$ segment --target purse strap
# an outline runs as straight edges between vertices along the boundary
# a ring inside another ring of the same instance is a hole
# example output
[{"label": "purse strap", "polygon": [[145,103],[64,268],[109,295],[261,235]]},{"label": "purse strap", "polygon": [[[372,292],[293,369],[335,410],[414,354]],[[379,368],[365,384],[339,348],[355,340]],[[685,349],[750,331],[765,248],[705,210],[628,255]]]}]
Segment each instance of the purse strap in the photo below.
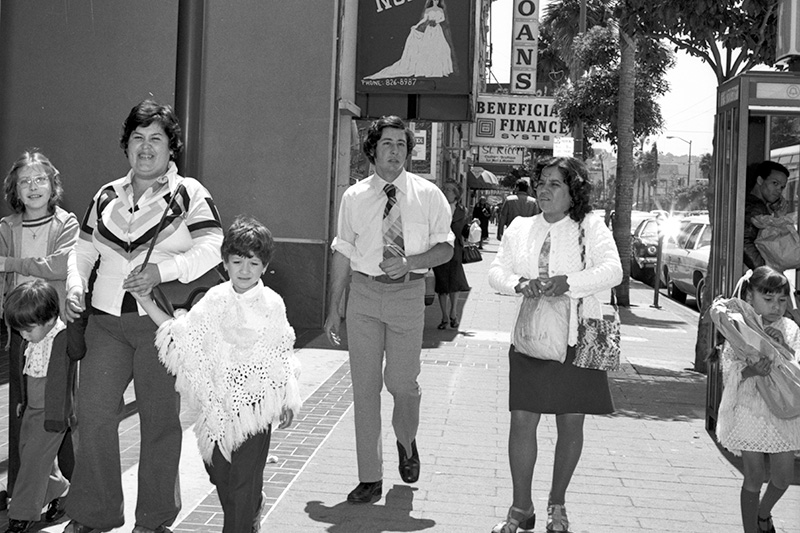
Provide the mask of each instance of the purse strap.
[{"label": "purse strap", "polygon": [[[580,248],[582,270],[586,268],[586,262],[585,257],[586,253],[585,240],[585,229],[582,221],[579,224],[579,238],[578,240]],[[583,297],[578,299],[577,306],[577,315],[580,317],[582,310]],[[616,301],[615,292],[615,288],[613,287],[611,288],[612,294],[612,303]],[[614,305],[615,309],[616,311],[616,305]]]},{"label": "purse strap", "polygon": [[157,225],[155,233],[151,241],[141,268],[144,269],[147,265],[154,249],[157,239],[164,226],[166,219],[168,213],[177,196],[185,188],[181,182],[171,195],[163,212],[158,225]]}]

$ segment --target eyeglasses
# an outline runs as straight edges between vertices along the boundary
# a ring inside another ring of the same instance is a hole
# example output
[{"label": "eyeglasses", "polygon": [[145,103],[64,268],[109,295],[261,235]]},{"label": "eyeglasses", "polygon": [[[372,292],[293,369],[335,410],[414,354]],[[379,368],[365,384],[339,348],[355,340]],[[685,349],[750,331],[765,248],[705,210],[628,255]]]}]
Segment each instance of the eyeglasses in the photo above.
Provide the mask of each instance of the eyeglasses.
[{"label": "eyeglasses", "polygon": [[47,175],[43,175],[30,178],[19,178],[17,182],[21,189],[29,189],[32,183],[36,185],[37,187],[41,187],[45,185],[49,185],[49,179]]}]

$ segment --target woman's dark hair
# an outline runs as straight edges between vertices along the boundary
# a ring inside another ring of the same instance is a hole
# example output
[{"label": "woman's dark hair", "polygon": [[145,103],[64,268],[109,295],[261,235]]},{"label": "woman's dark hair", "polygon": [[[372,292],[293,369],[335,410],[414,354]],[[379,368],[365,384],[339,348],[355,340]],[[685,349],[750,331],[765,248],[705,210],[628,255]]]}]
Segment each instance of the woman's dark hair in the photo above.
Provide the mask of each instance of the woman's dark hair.
[{"label": "woman's dark hair", "polygon": [[456,190],[456,202],[460,205],[463,192],[463,186],[458,182],[453,179],[448,178],[444,183],[440,189],[444,192],[448,186],[453,186]]},{"label": "woman's dark hair", "polygon": [[756,268],[748,279],[742,284],[742,298],[745,300],[751,291],[755,291],[764,294],[780,294],[788,296],[791,290],[789,282],[784,274],[769,266],[764,265]]},{"label": "woman's dark hair", "polygon": [[244,215],[239,215],[224,235],[221,251],[223,261],[227,261],[230,256],[235,255],[246,257],[258,257],[265,266],[270,262],[274,252],[274,241],[268,228],[252,217]]},{"label": "woman's dark hair", "polygon": [[410,154],[415,145],[415,138],[413,132],[408,128],[403,120],[397,116],[384,116],[372,122],[367,132],[367,135],[362,145],[362,150],[372,164],[375,164],[375,152],[377,144],[380,139],[385,128],[396,128],[404,131],[406,139],[408,153]]},{"label": "woman's dark hair", "polygon": [[5,312],[6,322],[9,327],[18,331],[45,324],[59,315],[59,298],[56,289],[41,279],[37,279],[21,283],[9,293],[5,301]]},{"label": "woman's dark hair", "polygon": [[141,102],[132,108],[123,125],[120,144],[127,157],[127,149],[130,137],[136,128],[149,126],[154,122],[160,125],[168,137],[170,153],[170,159],[174,161],[180,153],[183,147],[183,143],[181,139],[181,130],[178,119],[171,106],[159,104],[153,100],[148,99]]},{"label": "woman's dark hair", "polygon": [[540,180],[542,171],[546,168],[554,167],[560,170],[565,182],[568,186],[572,201],[567,213],[575,221],[580,223],[587,214],[593,210],[590,201],[593,187],[589,179],[587,168],[583,162],[573,157],[552,157],[540,161],[537,165],[533,176],[534,194]]},{"label": "woman's dark hair", "polygon": [[37,166],[48,176],[50,183],[50,197],[48,201],[48,211],[52,213],[60,202],[63,196],[63,190],[59,172],[45,155],[35,148],[26,151],[15,161],[4,181],[4,187],[5,199],[16,213],[21,213],[25,211],[25,206],[20,198],[17,185],[19,177],[19,172],[23,169],[30,166]]}]

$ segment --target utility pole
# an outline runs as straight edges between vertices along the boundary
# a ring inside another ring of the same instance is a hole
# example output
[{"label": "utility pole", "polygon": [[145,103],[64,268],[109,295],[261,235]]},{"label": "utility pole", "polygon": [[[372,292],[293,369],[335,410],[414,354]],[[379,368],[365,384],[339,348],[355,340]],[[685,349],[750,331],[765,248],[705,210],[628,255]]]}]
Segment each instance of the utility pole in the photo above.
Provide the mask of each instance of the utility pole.
[{"label": "utility pole", "polygon": [[687,174],[687,182],[686,187],[690,186],[691,164],[691,156],[692,142],[691,140],[687,140],[677,136],[667,136],[667,139],[677,139],[683,141],[689,145],[688,160],[689,160]]}]

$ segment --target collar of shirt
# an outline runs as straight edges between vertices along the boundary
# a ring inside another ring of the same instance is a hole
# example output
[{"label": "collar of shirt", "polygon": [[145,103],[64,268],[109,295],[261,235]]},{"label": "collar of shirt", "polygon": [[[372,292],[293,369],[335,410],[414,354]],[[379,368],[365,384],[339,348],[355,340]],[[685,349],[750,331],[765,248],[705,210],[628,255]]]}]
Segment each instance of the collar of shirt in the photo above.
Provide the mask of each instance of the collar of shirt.
[{"label": "collar of shirt", "polygon": [[[166,183],[168,191],[174,191],[179,178],[177,166],[174,162],[170,161],[166,173],[155,180],[159,187],[147,189],[138,202],[142,205],[149,202],[154,198],[158,198],[164,195],[164,186]],[[132,168],[119,184],[120,191],[118,191],[118,197],[125,198],[128,204],[132,204],[133,194],[132,178],[134,177]]]},{"label": "collar of shirt", "polygon": [[[408,180],[406,171],[404,169],[392,183],[400,193],[405,194],[408,192]],[[375,172],[371,181],[371,186],[375,188],[377,193],[381,195],[385,195],[383,190],[386,184],[389,183],[382,178]]]}]

